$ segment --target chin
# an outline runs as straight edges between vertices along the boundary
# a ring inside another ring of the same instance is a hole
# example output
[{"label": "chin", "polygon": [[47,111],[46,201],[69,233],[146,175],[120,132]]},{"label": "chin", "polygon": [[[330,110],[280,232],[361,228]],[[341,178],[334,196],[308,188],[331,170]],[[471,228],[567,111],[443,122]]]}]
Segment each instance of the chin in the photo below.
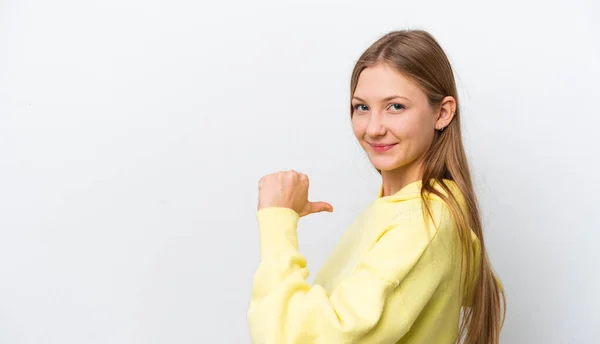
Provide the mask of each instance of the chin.
[{"label": "chin", "polygon": [[374,168],[381,171],[391,171],[396,169],[401,166],[402,166],[402,163],[394,159],[395,160],[387,159],[382,159],[381,157],[377,157],[370,160]]},{"label": "chin", "polygon": [[374,165],[374,167],[378,170],[382,172],[392,171],[398,168],[400,166],[391,166],[387,165],[381,166]]}]

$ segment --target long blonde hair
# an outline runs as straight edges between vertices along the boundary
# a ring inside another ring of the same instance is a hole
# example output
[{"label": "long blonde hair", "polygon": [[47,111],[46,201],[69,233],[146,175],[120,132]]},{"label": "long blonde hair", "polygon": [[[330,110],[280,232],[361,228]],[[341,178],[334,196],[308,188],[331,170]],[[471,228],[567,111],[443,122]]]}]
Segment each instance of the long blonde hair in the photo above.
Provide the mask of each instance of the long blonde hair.
[{"label": "long blonde hair", "polygon": [[[468,295],[470,307],[463,307],[461,323],[457,335],[458,341],[465,344],[498,344],[505,316],[506,302],[505,294],[493,272],[486,252],[479,209],[462,140],[458,96],[453,71],[446,54],[433,36],[424,30],[401,30],[388,33],[380,38],[363,53],[355,65],[351,78],[351,95],[354,94],[360,74],[364,69],[379,63],[385,63],[416,82],[427,95],[429,103],[432,107],[440,106],[443,97],[453,96],[457,103],[455,115],[450,124],[441,132],[437,131],[433,143],[424,156],[421,198],[430,213],[427,194],[435,194],[446,202],[459,231],[459,235],[465,259],[462,263],[465,276],[462,287],[471,290]],[[474,263],[471,258],[474,254],[471,242],[471,229],[480,240],[479,261],[477,272],[473,269]],[[458,187],[464,202],[463,208],[457,198],[443,180],[453,180]],[[437,190],[429,181],[438,181],[449,197]],[[469,288],[469,283],[473,278],[476,282],[473,288]]]}]

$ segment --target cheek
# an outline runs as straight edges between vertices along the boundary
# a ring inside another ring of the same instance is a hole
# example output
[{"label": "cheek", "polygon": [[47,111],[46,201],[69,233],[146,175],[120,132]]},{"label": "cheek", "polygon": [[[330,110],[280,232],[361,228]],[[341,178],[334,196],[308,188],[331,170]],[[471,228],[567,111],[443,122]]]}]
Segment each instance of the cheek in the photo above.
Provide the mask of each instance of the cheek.
[{"label": "cheek", "polygon": [[430,123],[423,121],[416,126],[415,126],[411,132],[411,138],[412,144],[416,154],[422,154],[428,149],[431,144],[433,140],[434,131],[431,128]]},{"label": "cheek", "polygon": [[412,119],[408,117],[403,118],[399,117],[396,118],[392,118],[387,125],[391,133],[402,142],[409,143],[415,135],[414,130],[415,132],[415,125]]},{"label": "cheek", "polygon": [[393,125],[392,131],[395,136],[404,144],[405,148],[415,152],[422,150],[425,143],[432,138],[428,131],[428,124],[420,120],[418,116],[407,116],[401,120],[397,120]]},{"label": "cheek", "polygon": [[356,137],[356,138],[360,139],[364,136],[365,130],[364,125],[361,123],[364,121],[361,121],[355,117],[352,119],[351,125],[352,123],[352,128],[353,132]]}]

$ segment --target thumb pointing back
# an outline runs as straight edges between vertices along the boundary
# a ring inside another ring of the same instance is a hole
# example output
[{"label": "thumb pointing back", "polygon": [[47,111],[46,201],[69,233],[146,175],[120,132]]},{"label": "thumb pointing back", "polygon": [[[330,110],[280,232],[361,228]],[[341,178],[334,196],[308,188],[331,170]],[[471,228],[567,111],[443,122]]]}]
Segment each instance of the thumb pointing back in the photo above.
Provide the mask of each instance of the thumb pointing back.
[{"label": "thumb pointing back", "polygon": [[328,212],[332,212],[334,207],[330,204],[326,202],[309,202],[308,207],[308,214],[322,212],[326,211]]}]

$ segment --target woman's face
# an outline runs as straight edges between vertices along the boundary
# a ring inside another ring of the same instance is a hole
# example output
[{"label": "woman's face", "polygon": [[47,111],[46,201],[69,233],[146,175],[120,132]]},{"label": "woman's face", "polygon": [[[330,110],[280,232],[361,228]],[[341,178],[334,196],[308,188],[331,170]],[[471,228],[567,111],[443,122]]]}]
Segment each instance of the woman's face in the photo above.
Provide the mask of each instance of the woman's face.
[{"label": "woman's face", "polygon": [[367,154],[370,161],[376,169],[383,171],[389,171],[410,166],[419,161],[431,144],[435,135],[436,123],[440,111],[434,109],[430,106],[426,95],[415,82],[409,79],[385,64],[378,64],[363,70],[359,77],[356,89],[352,99],[352,125],[354,134]]}]

